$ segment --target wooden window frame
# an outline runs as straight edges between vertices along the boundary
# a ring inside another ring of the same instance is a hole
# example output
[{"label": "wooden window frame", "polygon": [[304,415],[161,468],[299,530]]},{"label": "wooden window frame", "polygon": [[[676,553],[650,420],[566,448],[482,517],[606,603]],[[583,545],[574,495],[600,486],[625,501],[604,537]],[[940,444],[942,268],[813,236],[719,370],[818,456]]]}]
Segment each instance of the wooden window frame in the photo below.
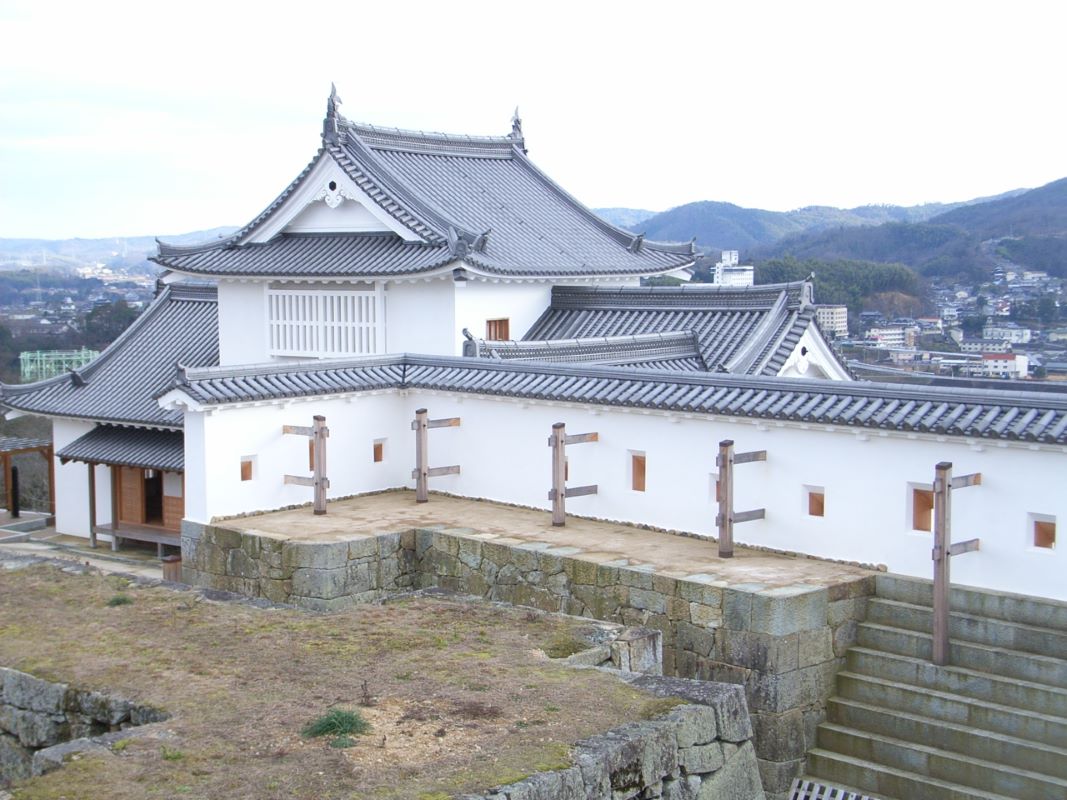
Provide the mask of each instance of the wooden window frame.
[{"label": "wooden window frame", "polygon": [[382,463],[385,459],[385,439],[378,439],[373,441],[372,446],[372,459],[373,463]]},{"label": "wooden window frame", "polygon": [[1036,514],[1030,514],[1030,543],[1033,548],[1044,550],[1054,550],[1056,546],[1056,518],[1050,515]]},{"label": "wooden window frame", "polygon": [[494,318],[486,320],[486,340],[491,341],[510,341],[510,318]]},{"label": "wooden window frame", "polygon": [[933,532],[933,511],[934,499],[933,490],[925,485],[911,484],[909,488],[909,493],[911,529],[915,531],[926,532]]},{"label": "wooden window frame", "polygon": [[825,500],[825,489],[821,486],[805,486],[806,512],[808,517],[823,518],[826,516]]},{"label": "wooden window frame", "polygon": [[242,482],[250,481],[254,480],[255,474],[255,456],[245,456],[240,458],[240,478]]},{"label": "wooden window frame", "polygon": [[641,451],[630,451],[630,483],[632,492],[647,492],[647,457],[645,452]]}]

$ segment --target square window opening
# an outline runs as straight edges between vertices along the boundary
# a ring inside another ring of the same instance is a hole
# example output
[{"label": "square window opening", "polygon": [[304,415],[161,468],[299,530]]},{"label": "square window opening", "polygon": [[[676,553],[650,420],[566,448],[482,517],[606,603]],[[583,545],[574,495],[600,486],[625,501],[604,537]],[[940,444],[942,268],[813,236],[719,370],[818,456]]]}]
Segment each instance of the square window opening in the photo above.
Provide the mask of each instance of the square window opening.
[{"label": "square window opening", "polygon": [[646,489],[646,458],[645,453],[631,451],[631,490],[643,493]]},{"label": "square window opening", "polygon": [[385,459],[385,439],[378,439],[373,441],[372,450],[373,463],[382,463]]},{"label": "square window opening", "polygon": [[911,530],[931,532],[932,528],[934,497],[932,487],[926,485],[912,484],[910,488],[910,512]]},{"label": "square window opening", "polygon": [[246,481],[250,481],[254,479],[255,471],[255,456],[243,456],[240,460],[240,479],[242,482]]},{"label": "square window opening", "polygon": [[510,340],[510,329],[509,318],[499,318],[497,319],[491,319],[486,321],[486,339],[492,341],[505,341]]},{"label": "square window opening", "polygon": [[806,504],[806,511],[808,516],[821,517],[825,517],[825,491],[823,487],[819,486],[805,486]]},{"label": "square window opening", "polygon": [[1056,544],[1056,520],[1054,516],[1047,515],[1031,514],[1030,516],[1032,535],[1032,546],[1036,548],[1049,549],[1054,549]]}]

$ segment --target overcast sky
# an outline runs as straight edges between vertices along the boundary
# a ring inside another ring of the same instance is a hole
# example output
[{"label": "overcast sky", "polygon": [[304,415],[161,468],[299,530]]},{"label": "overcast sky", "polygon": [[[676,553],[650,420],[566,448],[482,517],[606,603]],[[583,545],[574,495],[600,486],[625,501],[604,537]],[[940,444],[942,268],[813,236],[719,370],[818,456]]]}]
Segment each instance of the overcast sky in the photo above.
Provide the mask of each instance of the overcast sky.
[{"label": "overcast sky", "polygon": [[231,2],[0,2],[0,236],[53,238],[172,234],[249,221],[304,167],[316,150],[330,82],[336,82],[345,117],[382,125],[473,134],[506,134],[515,105],[519,105],[531,158],[587,205],[661,209],[705,198],[782,211],[807,205],[911,204],[959,200],[1044,184],[1067,175],[1067,49],[1064,38],[1066,11],[1056,2],[906,2],[757,2],[514,2],[239,3]]}]

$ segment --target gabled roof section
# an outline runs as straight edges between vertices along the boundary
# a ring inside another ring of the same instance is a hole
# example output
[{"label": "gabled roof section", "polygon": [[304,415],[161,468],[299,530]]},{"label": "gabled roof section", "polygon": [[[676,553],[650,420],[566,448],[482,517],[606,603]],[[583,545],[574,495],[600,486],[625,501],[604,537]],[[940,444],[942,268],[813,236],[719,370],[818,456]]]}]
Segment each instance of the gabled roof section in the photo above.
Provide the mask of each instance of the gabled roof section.
[{"label": "gabled roof section", "polygon": [[689,285],[678,287],[553,287],[551,305],[526,334],[523,340],[552,341],[684,332],[694,337],[700,357],[708,370],[750,375],[777,375],[807,328],[815,322],[809,282],[800,282],[740,287]]},{"label": "gabled roof section", "polygon": [[118,465],[146,469],[158,469],[168,471],[184,471],[184,436],[180,431],[160,430],[149,430],[101,424],[63,448],[56,454],[62,462],[77,461],[92,464]]},{"label": "gabled roof section", "polygon": [[19,385],[0,385],[0,406],[33,414],[179,429],[183,424],[182,414],[160,408],[153,395],[173,380],[177,364],[201,367],[218,364],[217,297],[213,287],[173,283],[163,290],[148,308],[100,356],[78,371],[35,383]]},{"label": "gabled roof section", "polygon": [[[289,199],[318,197],[305,187],[322,159],[331,159],[372,203],[417,237],[419,241],[398,243],[389,271],[363,271],[363,261],[349,260],[341,266],[315,261],[298,274],[353,277],[403,275],[432,270],[445,255],[491,277],[549,278],[658,275],[690,267],[695,259],[695,244],[659,244],[606,223],[529,162],[517,112],[511,134],[499,137],[461,136],[391,129],[351,122],[340,115],[335,92],[328,100],[322,147],[305,170],[256,219],[227,239],[191,247],[179,247],[160,243],[156,264],[188,273],[284,277],[293,274],[285,261],[273,262],[266,250],[256,253],[264,261],[251,267],[242,252],[255,234],[270,235],[269,219],[293,206]],[[440,248],[436,258],[426,259],[426,246]],[[367,233],[340,234],[358,241]]]},{"label": "gabled roof section", "polygon": [[420,389],[558,402],[624,407],[838,426],[848,429],[888,430],[987,439],[1067,444],[1067,397],[1047,392],[918,387],[906,385],[670,372],[602,366],[409,355],[229,368],[191,369],[170,387],[195,403],[206,406],[395,389]]}]

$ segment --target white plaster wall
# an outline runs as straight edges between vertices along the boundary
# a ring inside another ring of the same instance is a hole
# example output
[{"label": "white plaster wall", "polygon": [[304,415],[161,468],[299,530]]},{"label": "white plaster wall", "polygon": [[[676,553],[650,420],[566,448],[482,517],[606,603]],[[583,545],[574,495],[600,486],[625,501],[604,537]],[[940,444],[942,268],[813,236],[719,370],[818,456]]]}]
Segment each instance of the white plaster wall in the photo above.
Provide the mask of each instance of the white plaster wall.
[{"label": "white plaster wall", "polygon": [[508,318],[511,339],[520,339],[551,304],[551,287],[550,283],[511,284],[469,280],[461,289],[458,283],[455,294],[456,318],[455,327],[456,337],[454,355],[461,355],[463,338],[461,332],[465,326],[476,338],[484,338],[486,334],[486,321],[490,319]]},{"label": "white plaster wall", "polygon": [[392,353],[406,352],[439,355],[456,355],[455,342],[460,330],[456,325],[454,284],[450,276],[427,281],[391,283],[387,284],[384,292],[385,302],[386,333],[385,352]]},{"label": "white plaster wall", "polygon": [[[640,523],[706,535],[715,534],[714,462],[719,440],[733,438],[738,452],[767,449],[769,460],[735,467],[735,511],[766,507],[766,519],[736,525],[736,541],[831,558],[883,564],[895,572],[929,578],[932,534],[909,530],[909,483],[931,483],[936,462],[953,461],[956,475],[982,471],[983,485],[953,492],[954,541],[980,536],[982,551],[954,557],[952,571],[957,583],[1066,599],[1064,551],[1032,548],[1028,513],[1054,515],[1062,528],[1067,516],[1067,495],[1062,490],[1065,450],[899,436],[876,432],[791,427],[747,421],[529,403],[461,395],[414,392],[293,404],[284,413],[273,407],[215,412],[206,422],[208,479],[201,486],[208,495],[199,507],[193,500],[195,480],[188,480],[187,515],[199,519],[310,501],[310,488],[282,486],[282,473],[307,474],[307,440],[279,435],[281,424],[309,424],[312,413],[325,413],[330,429],[330,497],[401,485],[412,486],[413,436],[409,426],[416,407],[428,407],[431,418],[460,416],[462,426],[430,431],[430,466],[461,465],[461,475],[431,478],[431,489],[548,509],[551,452],[546,443],[553,422],[566,422],[568,433],[599,432],[600,442],[568,447],[571,486],[598,483],[599,495],[569,499],[567,508],[575,514]],[[646,492],[632,492],[629,473],[631,450],[645,453],[647,464]],[[821,518],[807,516],[804,487],[812,484],[825,489],[826,515]],[[258,453],[257,481],[239,482],[239,456]],[[371,444],[375,438],[388,438],[386,466],[371,464]]]},{"label": "white plaster wall", "polygon": [[265,289],[267,284],[260,282],[246,282],[220,281],[218,287],[218,307],[220,362],[222,366],[266,362],[270,359],[267,353],[267,335]]},{"label": "white plaster wall", "polygon": [[[89,538],[88,468],[86,464],[79,462],[61,463],[59,458],[55,456],[56,529],[58,533]],[[109,466],[99,465],[95,467],[96,473],[96,508],[98,525],[109,523],[111,519],[111,472]],[[94,428],[94,423],[53,418],[53,445],[56,452]],[[102,541],[108,541],[109,537],[103,536]]]},{"label": "white plaster wall", "polygon": [[[307,437],[282,433],[282,425],[311,426],[313,415],[324,414],[330,434],[327,444],[327,474],[331,484],[328,498],[408,485],[412,464],[403,457],[398,436],[405,426],[403,406],[397,403],[395,394],[357,398],[352,402],[345,398],[297,403],[287,406],[264,406],[186,415],[186,518],[205,523],[216,517],[306,503],[312,500],[312,488],[284,483],[284,474],[310,477]],[[243,457],[253,458],[253,480],[240,480],[240,462]],[[373,463],[373,442],[385,438],[384,461]],[[409,418],[407,434],[411,436]]]}]

